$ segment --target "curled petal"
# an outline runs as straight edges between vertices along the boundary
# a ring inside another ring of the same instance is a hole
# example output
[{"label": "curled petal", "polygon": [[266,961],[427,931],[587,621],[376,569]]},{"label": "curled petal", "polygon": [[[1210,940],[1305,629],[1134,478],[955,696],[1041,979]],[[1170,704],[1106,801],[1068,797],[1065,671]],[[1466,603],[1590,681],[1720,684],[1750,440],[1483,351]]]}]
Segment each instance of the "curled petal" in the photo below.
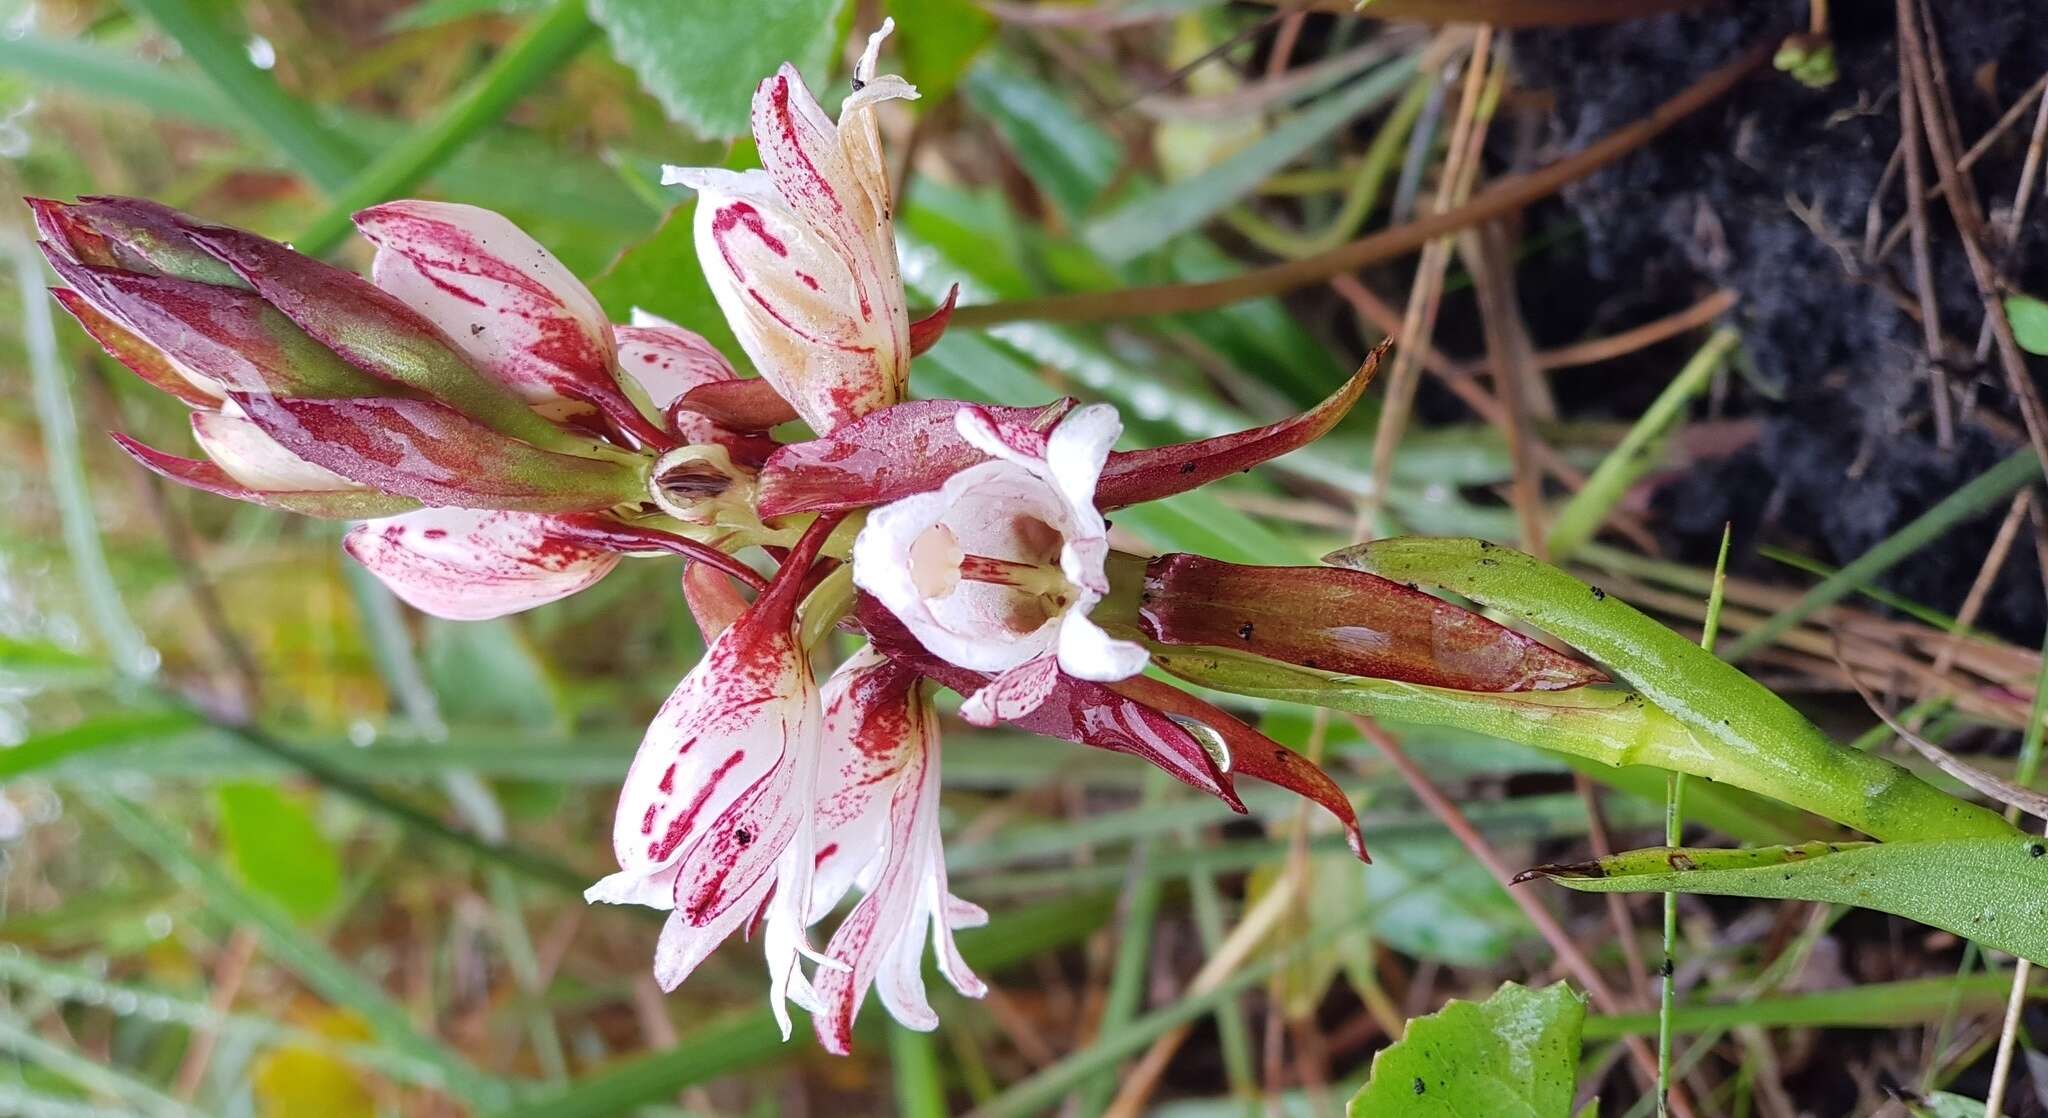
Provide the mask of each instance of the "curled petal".
[{"label": "curled petal", "polygon": [[682,579],[682,587],[687,605],[706,644],[712,642],[742,614],[748,604],[728,575],[708,564],[692,562],[686,566]]},{"label": "curled petal", "polygon": [[161,351],[100,311],[75,289],[61,288],[50,292],[56,300],[105,351],[147,383],[195,408],[210,409],[218,407],[224,397],[224,387],[210,378],[192,374]]},{"label": "curled petal", "polygon": [[257,426],[295,455],[360,484],[428,505],[560,513],[602,509],[639,498],[646,488],[634,471],[618,463],[543,450],[496,433],[440,403],[410,399],[306,400],[236,392],[234,400]]},{"label": "curled petal", "polygon": [[909,324],[909,336],[910,354],[913,358],[921,355],[937,344],[950,322],[957,300],[960,288],[957,283],[952,285],[938,307],[924,317]]},{"label": "curled petal", "polygon": [[1369,385],[1390,342],[1383,342],[1372,351],[1358,370],[1336,392],[1308,412],[1262,427],[1202,440],[1146,450],[1112,453],[1101,475],[1095,498],[1099,507],[1108,510],[1158,499],[1193,489],[1299,449],[1328,433],[1348,412]]},{"label": "curled petal", "polygon": [[[967,405],[954,400],[912,401],[870,413],[818,439],[782,447],[769,458],[760,477],[758,504],[762,516],[771,517],[799,512],[855,508],[881,504],[940,488],[950,476],[990,459],[960,436],[954,416]],[[1048,432],[1075,404],[1068,398],[1040,408],[981,408],[1001,423]]]},{"label": "curled petal", "polygon": [[1136,622],[1147,637],[1165,644],[1225,647],[1324,671],[1472,691],[1505,692],[1561,690],[1606,680],[1600,671],[1471,611],[1376,575],[1332,567],[1252,567],[1226,563],[1190,554],[1168,554],[1147,562]]},{"label": "curled petal", "polygon": [[379,205],[355,214],[356,227],[378,248],[371,268],[374,283],[426,317],[477,366],[531,404],[580,403],[611,413],[631,408],[614,378],[612,329],[600,306],[586,287],[548,251],[503,216],[474,206],[407,200]]},{"label": "curled petal", "polygon": [[1004,671],[967,697],[961,708],[961,716],[973,724],[986,727],[1002,722],[1020,720],[1039,709],[1058,687],[1062,673],[1059,658],[1049,655],[1038,657]]},{"label": "curled petal", "polygon": [[252,489],[274,492],[312,492],[344,490],[357,487],[345,478],[294,455],[238,413],[195,411],[190,417],[194,435],[207,456],[235,480]]},{"label": "curled petal", "polygon": [[229,287],[247,286],[232,271],[197,245],[182,227],[192,219],[149,199],[87,195],[72,205],[39,198],[27,198],[46,256],[79,264]]},{"label": "curled petal", "polygon": [[431,615],[454,620],[481,620],[508,615],[565,598],[598,582],[619,563],[619,554],[578,544],[573,534],[558,530],[552,517],[527,513],[437,508],[366,522],[353,528],[344,539],[344,549],[404,601]]},{"label": "curled petal", "polygon": [[122,450],[151,472],[184,486],[231,499],[323,519],[353,520],[394,515],[418,508],[418,503],[405,498],[354,487],[328,491],[262,491],[245,486],[212,461],[183,458],[158,451],[120,433],[111,436]]},{"label": "curled petal", "polygon": [[[1219,797],[1235,811],[1244,812],[1228,777],[1202,743],[1171,717],[1098,684],[1061,675],[1042,704],[1013,723],[1024,731],[1141,757],[1194,788]],[[883,604],[863,593],[855,617],[879,650],[961,695],[973,695],[990,683],[990,675],[962,668],[928,651]]]}]

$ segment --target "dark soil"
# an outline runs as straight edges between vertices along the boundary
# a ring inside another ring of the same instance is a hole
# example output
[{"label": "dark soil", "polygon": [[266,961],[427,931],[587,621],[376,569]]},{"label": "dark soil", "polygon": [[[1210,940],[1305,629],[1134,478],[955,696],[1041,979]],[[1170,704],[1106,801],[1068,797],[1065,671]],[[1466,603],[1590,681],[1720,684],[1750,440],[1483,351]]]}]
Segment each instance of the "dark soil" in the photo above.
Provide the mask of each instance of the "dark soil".
[{"label": "dark soil", "polygon": [[[1938,447],[1920,328],[1873,280],[1911,292],[1911,256],[1905,244],[1875,267],[1861,259],[1867,207],[1900,137],[1892,3],[1833,4],[1839,80],[1817,91],[1770,71],[1623,162],[1565,191],[1560,205],[1583,228],[1575,241],[1528,263],[1520,280],[1533,330],[1546,345],[1618,329],[1687,305],[1715,287],[1732,287],[1750,368],[1721,403],[1725,414],[1758,419],[1760,436],[1734,455],[1691,469],[1656,494],[1660,525],[1676,554],[1710,563],[1724,520],[1735,524],[1738,555],[1762,541],[1841,563],[1855,557],[2013,450],[2020,416],[1995,362],[1973,359],[1984,310],[1944,204],[1930,203],[1933,262],[1943,327],[1955,342],[1946,368],[1958,398],[1955,445]],[[1719,63],[1803,27],[1805,4],[1723,4],[1697,14],[1646,18],[1607,28],[1519,33],[1512,44],[1520,85],[1554,92],[1547,159],[1631,122]],[[1938,33],[1965,144],[1973,143],[2048,66],[2048,6],[2033,0],[1957,0],[1936,5]],[[2003,511],[2002,504],[1889,574],[1887,587],[1938,609],[1954,611],[1977,573]],[[2016,547],[1984,610],[1985,624],[2026,645],[2039,640],[2043,618],[2041,583],[2032,547]],[[1623,365],[1556,378],[1566,414],[1632,417],[1655,387]],[[2048,205],[2038,198],[2017,244],[1993,246],[2009,281],[2020,290],[2048,294]],[[2032,110],[1974,170],[1980,198],[1995,215],[2010,206],[2032,121]],[[1886,226],[1904,213],[1903,176],[1898,176],[1883,201]],[[1810,226],[1787,200],[1809,208]]]}]

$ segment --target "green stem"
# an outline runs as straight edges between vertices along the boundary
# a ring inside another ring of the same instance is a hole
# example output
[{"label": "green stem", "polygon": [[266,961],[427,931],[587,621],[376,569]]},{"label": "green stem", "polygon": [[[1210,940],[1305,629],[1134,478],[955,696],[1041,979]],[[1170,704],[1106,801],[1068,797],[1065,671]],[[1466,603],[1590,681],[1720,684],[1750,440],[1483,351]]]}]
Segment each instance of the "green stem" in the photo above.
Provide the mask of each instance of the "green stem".
[{"label": "green stem", "polygon": [[325,255],[339,245],[352,228],[351,215],[357,210],[393,197],[421,182],[478,133],[500,119],[505,112],[592,40],[597,28],[588,18],[583,0],[564,0],[534,23],[445,106],[436,120],[415,130],[384,151],[333,194],[333,207],[314,220],[294,242],[301,251],[314,256]]},{"label": "green stem", "polygon": [[945,1091],[934,1041],[929,1034],[912,1030],[891,1021],[886,1028],[897,1114],[907,1118],[946,1118],[947,1112]]},{"label": "green stem", "polygon": [[1728,663],[1738,663],[1808,617],[1852,593],[1961,523],[2021,488],[2041,479],[2043,465],[2030,448],[2017,452],[1962,487],[1803,595],[1800,599],[1733,643],[1724,655]]},{"label": "green stem", "polygon": [[129,0],[129,5],[143,13],[168,33],[221,93],[225,104],[265,137],[323,191],[331,193],[349,181],[362,161],[361,153],[322,124],[310,107],[287,93],[269,72],[257,67],[248,55],[247,44],[234,37],[195,0]]},{"label": "green stem", "polygon": [[[1728,783],[1807,809],[1882,840],[2011,836],[2014,828],[1994,812],[1950,796],[1887,760],[1842,749],[1785,701],[1727,663],[1616,598],[1527,555],[1478,540],[1401,537],[1362,545],[1333,555],[1330,560],[1404,583],[1432,585],[1500,610],[1571,643],[1627,678],[1641,695],[1674,720],[1708,762],[1664,766]],[[1525,702],[1533,696],[1490,696],[1492,701]]]},{"label": "green stem", "polygon": [[[1161,896],[1161,879],[1153,870],[1154,839],[1147,837],[1134,844],[1128,863],[1125,908],[1109,985],[1096,1035],[1112,1035],[1126,1027],[1140,1011],[1151,958],[1152,935]],[[1082,1087],[1079,1113],[1099,1114],[1108,1104],[1118,1085],[1113,1066]],[[1140,809],[1156,808],[1166,801],[1171,779],[1157,769],[1148,774]]]}]

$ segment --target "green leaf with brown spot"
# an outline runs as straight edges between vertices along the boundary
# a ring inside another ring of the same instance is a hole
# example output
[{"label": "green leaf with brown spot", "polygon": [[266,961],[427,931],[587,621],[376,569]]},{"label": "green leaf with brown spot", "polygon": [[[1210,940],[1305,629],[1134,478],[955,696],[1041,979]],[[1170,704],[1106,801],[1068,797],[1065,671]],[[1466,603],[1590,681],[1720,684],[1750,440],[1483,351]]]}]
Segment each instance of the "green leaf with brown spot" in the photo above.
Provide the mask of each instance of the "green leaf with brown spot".
[{"label": "green leaf with brown spot", "polygon": [[1534,990],[1509,981],[1482,1003],[1454,999],[1437,1013],[1410,1021],[1404,1037],[1375,1056],[1369,1081],[1350,1102],[1347,1112],[1353,1118],[1453,1118],[1482,1115],[1492,1118],[1570,1118],[1585,1014],[1584,1000],[1562,982]]}]

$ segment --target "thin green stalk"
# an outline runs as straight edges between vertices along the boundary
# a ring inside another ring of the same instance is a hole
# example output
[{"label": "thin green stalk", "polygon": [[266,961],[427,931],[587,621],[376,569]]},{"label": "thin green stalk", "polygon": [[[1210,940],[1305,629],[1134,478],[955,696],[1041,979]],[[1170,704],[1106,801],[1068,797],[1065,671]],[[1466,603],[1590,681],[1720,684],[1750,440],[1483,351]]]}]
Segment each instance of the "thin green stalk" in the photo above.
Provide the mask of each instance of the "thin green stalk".
[{"label": "thin green stalk", "polygon": [[69,1081],[90,1092],[118,1098],[136,1114],[156,1118],[199,1118],[199,1112],[142,1081],[38,1035],[28,1023],[10,1011],[0,1009],[0,1049],[11,1052],[31,1066]]},{"label": "thin green stalk", "polygon": [[[1968,635],[1978,635],[1974,629],[1958,629],[1956,618],[1879,587],[1865,585],[1856,588],[1856,592],[1873,601],[1899,611],[1928,625],[1953,632],[1960,631]],[[1838,573],[1838,568],[1785,549],[1769,545],[1761,545],[1756,548],[1757,556],[1827,579]]]},{"label": "thin green stalk", "polygon": [[395,196],[421,182],[478,133],[498,121],[506,111],[593,39],[597,30],[586,14],[584,0],[564,0],[533,23],[443,108],[437,120],[416,129],[384,151],[334,192],[332,207],[312,222],[294,243],[308,255],[323,256],[340,244],[352,228],[351,215],[357,210]]},{"label": "thin green stalk", "polygon": [[145,679],[155,672],[159,659],[125,609],[103,547],[91,499],[66,372],[60,360],[48,299],[43,295],[44,279],[40,258],[21,237],[9,236],[3,245],[11,259],[18,292],[23,302],[23,331],[50,488],[58,506],[66,552],[93,625],[119,674],[130,679]]},{"label": "thin green stalk", "polygon": [[1593,471],[1582,488],[1567,501],[1552,524],[1546,542],[1551,560],[1562,563],[1572,558],[1587,541],[1591,540],[1627,491],[1656,462],[1651,450],[1677,421],[1690,401],[1703,391],[1741,339],[1735,330],[1718,329],[1673,379]]},{"label": "thin green stalk", "polygon": [[[1226,1078],[1233,1096],[1245,1103],[1248,1113],[1256,1113],[1259,1094],[1249,1028],[1240,1005],[1235,1001],[1218,1006],[1215,1015]],[[1197,864],[1189,869],[1188,889],[1198,937],[1205,957],[1212,956],[1226,935],[1222,897],[1213,873],[1207,865]],[[1201,853],[1196,834],[1189,830],[1182,835],[1192,852]],[[1341,835],[1329,835],[1329,839],[1342,841]],[[1332,850],[1341,848],[1333,843]]]},{"label": "thin green stalk", "polygon": [[1966,484],[1827,579],[1811,588],[1798,600],[1732,644],[1723,657],[1732,664],[1767,646],[1817,611],[1846,597],[1961,523],[2042,477],[2042,463],[2030,448],[2016,453]]},{"label": "thin green stalk", "polygon": [[307,936],[278,906],[236,884],[217,864],[199,856],[182,838],[161,822],[115,796],[99,792],[82,792],[89,804],[140,851],[155,861],[169,876],[205,899],[219,918],[254,931],[268,952],[331,1002],[360,1016],[384,1042],[436,1068],[441,1074],[440,1088],[472,1104],[489,1105],[506,1099],[509,1085],[485,1075],[440,1042],[417,1031],[404,1007],[392,1001],[380,987],[356,973],[320,942]]},{"label": "thin green stalk", "polygon": [[886,1026],[897,1115],[903,1118],[947,1118],[946,1096],[935,1044],[931,1034],[912,1030],[892,1021]]},{"label": "thin green stalk", "polygon": [[[1155,842],[1149,835],[1134,844],[1128,859],[1124,910],[1110,982],[1096,1034],[1107,1036],[1127,1026],[1140,1010],[1151,958],[1152,937],[1162,891],[1162,880],[1152,865]],[[1081,1114],[1098,1113],[1106,1107],[1118,1084],[1113,1066],[1081,1088]],[[1167,797],[1171,778],[1156,769],[1149,774],[1140,803],[1140,812],[1158,808]]]},{"label": "thin green stalk", "polygon": [[[1667,1114],[1672,1073],[1673,1017],[1676,1002],[1675,963],[1678,917],[1676,892],[1668,892],[1663,896],[1663,953],[1659,1010],[1657,1108],[1659,1115]],[[1727,562],[1731,537],[1731,526],[1724,524],[1724,533],[1717,556],[1700,645],[1711,654],[1718,639],[1719,619],[1724,598]],[[1666,846],[1676,848],[1682,846],[1684,773],[1672,772],[1667,775],[1667,790],[1665,832]]]},{"label": "thin green stalk", "polygon": [[1284,950],[1267,952],[1259,961],[1238,971],[1207,992],[1191,996],[1138,1019],[1116,1033],[1099,1036],[1093,1044],[1015,1084],[994,1101],[969,1113],[969,1118],[1021,1118],[1048,1109],[1080,1083],[1145,1047],[1158,1037],[1204,1016],[1322,945],[1352,930],[1349,924],[1339,922],[1311,932]]},{"label": "thin green stalk", "polygon": [[362,153],[323,125],[310,106],[287,93],[269,72],[258,67],[249,56],[246,43],[233,37],[205,8],[194,0],[128,0],[129,6],[150,17],[179,43],[180,47],[222,94],[224,103],[270,141],[323,191],[331,193],[349,181],[362,161]]}]

